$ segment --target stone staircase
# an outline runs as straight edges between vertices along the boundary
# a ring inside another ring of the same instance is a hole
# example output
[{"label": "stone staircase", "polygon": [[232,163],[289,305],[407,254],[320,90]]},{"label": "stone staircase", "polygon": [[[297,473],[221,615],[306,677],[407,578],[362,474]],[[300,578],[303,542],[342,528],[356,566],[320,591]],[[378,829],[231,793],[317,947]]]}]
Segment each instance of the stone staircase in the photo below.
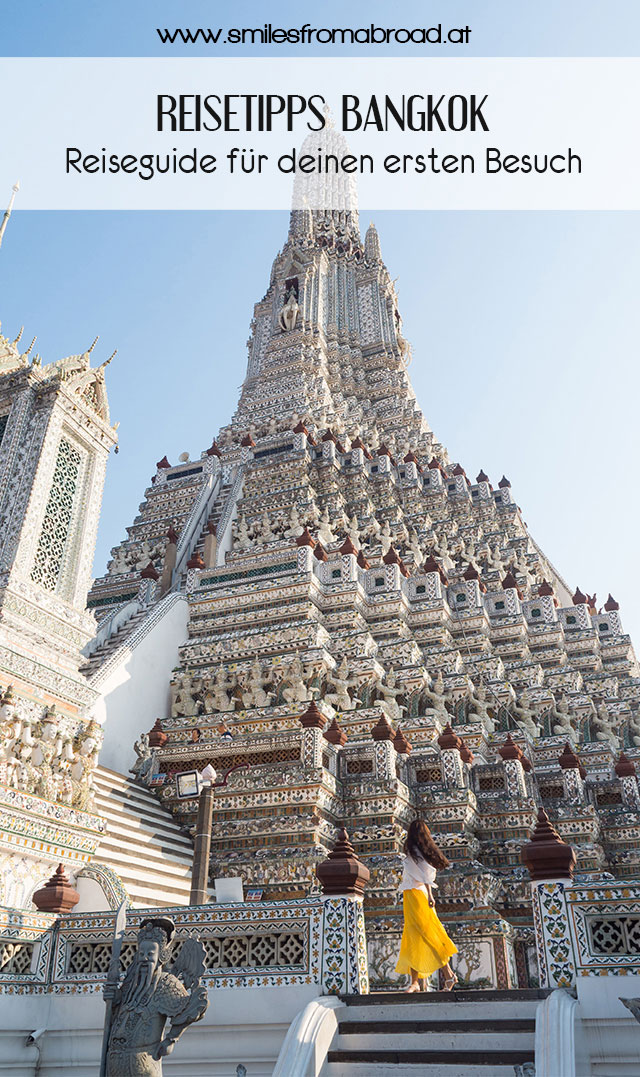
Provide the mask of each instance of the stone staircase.
[{"label": "stone staircase", "polygon": [[399,992],[344,997],[344,1007],[338,1011],[338,1029],[321,1072],[321,1077],[440,1077],[513,1077],[527,1074],[534,1062],[535,1013],[538,1003],[548,995],[546,990],[478,991],[458,990],[451,993],[441,991],[411,994]]},{"label": "stone staircase", "polygon": [[96,811],[107,821],[105,835],[92,861],[109,867],[120,877],[134,905],[145,908],[189,904],[193,848],[190,839],[182,833],[169,812],[160,805],[153,793],[132,779],[99,766],[94,773]]},{"label": "stone staircase", "polygon": [[131,616],[113,635],[109,636],[101,646],[92,651],[86,662],[80,668],[80,672],[89,679],[101,668],[106,659],[118,649],[132,634],[136,628],[149,613],[149,607],[145,606]]},{"label": "stone staircase", "polygon": [[[232,483],[225,483],[221,487],[215,500],[211,511],[198,536],[198,538],[191,552],[191,556],[197,553],[203,554],[207,533],[208,535],[209,525],[213,524],[217,529],[227,503],[227,500],[232,487]],[[181,590],[185,590],[187,573],[184,569],[179,584]]]}]

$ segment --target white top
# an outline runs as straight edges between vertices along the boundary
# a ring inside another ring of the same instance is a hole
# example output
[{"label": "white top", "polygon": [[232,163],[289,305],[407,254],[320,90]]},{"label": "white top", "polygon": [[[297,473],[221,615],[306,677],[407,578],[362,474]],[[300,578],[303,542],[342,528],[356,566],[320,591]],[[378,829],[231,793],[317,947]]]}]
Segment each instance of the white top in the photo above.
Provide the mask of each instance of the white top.
[{"label": "white top", "polygon": [[404,859],[403,873],[401,882],[399,888],[401,892],[412,889],[417,889],[427,893],[427,885],[437,889],[435,882],[436,872],[435,867],[422,858],[415,860],[411,855],[406,855]]}]

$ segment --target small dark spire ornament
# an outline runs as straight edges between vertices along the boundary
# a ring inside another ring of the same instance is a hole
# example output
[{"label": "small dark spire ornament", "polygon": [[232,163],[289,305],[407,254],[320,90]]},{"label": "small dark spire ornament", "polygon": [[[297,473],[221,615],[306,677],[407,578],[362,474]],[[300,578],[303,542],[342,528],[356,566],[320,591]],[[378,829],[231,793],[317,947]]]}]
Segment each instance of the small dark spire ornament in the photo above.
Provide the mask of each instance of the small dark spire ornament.
[{"label": "small dark spire ornament", "polygon": [[346,829],[341,828],[338,833],[338,838],[333,850],[324,861],[317,865],[316,874],[325,895],[356,896],[362,896],[370,875],[369,869],[359,860],[349,840]]}]

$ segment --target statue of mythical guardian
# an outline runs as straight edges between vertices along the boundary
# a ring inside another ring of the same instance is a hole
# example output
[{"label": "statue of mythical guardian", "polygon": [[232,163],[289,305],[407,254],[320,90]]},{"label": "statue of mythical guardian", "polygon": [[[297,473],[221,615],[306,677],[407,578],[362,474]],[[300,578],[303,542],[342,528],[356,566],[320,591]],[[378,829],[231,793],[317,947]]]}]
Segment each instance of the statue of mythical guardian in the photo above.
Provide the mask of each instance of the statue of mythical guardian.
[{"label": "statue of mythical guardian", "polygon": [[107,1002],[106,1063],[103,1071],[107,1077],[162,1077],[162,1058],[171,1053],[179,1037],[188,1025],[202,1019],[208,1007],[207,991],[202,982],[205,952],[202,942],[192,939],[185,939],[171,972],[167,971],[172,956],[175,925],[169,918],[159,917],[142,920],[138,934],[138,947],[121,987],[116,986],[110,975],[104,988],[104,997]]}]

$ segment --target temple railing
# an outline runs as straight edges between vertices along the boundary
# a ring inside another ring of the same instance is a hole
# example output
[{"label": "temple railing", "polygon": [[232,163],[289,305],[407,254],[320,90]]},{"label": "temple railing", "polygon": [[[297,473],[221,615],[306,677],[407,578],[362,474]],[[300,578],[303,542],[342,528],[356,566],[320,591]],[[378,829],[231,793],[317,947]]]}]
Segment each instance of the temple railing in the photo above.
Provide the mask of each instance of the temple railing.
[{"label": "temple railing", "polygon": [[578,977],[593,975],[640,975],[640,882],[610,885],[604,884],[582,885],[561,880],[538,881],[532,884],[534,915],[542,987],[571,987]]},{"label": "temple railing", "polygon": [[[121,968],[124,973],[134,956],[136,931],[142,919],[151,916],[169,916],[176,925],[175,957],[185,937],[203,940],[206,954],[205,980],[210,989],[244,987],[317,986],[319,994],[365,993],[369,990],[362,901],[354,897],[320,897],[287,901],[252,902],[129,911],[121,955]],[[55,992],[84,994],[100,991],[108,969],[111,953],[114,913],[73,914],[58,916],[0,909],[0,992],[22,994]]]}]

